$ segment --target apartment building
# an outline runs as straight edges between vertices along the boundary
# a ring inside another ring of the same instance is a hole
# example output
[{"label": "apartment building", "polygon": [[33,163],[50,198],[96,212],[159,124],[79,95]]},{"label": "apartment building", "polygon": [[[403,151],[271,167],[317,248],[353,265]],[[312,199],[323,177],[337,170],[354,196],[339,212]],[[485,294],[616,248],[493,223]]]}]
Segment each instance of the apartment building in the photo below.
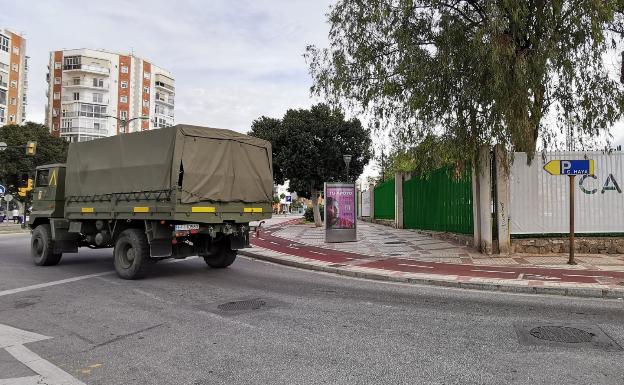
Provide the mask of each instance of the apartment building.
[{"label": "apartment building", "polygon": [[26,55],[26,42],[25,38],[18,34],[5,29],[0,29],[0,126],[7,124],[20,124],[25,121],[26,116],[27,92],[28,84],[27,80],[28,64],[28,58]]},{"label": "apartment building", "polygon": [[46,108],[46,124],[50,129],[52,135],[62,137],[73,142],[85,141],[118,134],[166,127],[174,124],[174,101],[175,95],[174,80],[171,73],[139,57],[92,49],[71,49],[51,52],[47,75],[48,89],[48,102]]}]

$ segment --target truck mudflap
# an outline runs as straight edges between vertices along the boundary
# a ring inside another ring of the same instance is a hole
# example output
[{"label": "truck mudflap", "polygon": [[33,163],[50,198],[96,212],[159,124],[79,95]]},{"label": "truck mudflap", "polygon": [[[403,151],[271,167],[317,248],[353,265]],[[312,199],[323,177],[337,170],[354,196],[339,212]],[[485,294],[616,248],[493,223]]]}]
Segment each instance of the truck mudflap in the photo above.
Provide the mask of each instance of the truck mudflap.
[{"label": "truck mudflap", "polygon": [[69,232],[70,222],[65,219],[50,219],[51,235],[54,241],[53,252],[56,253],[78,253],[78,242],[80,238],[79,234]]},{"label": "truck mudflap", "polygon": [[231,250],[237,250],[241,249],[248,248],[250,247],[249,238],[249,232],[243,232],[245,233],[232,234],[230,237],[230,246]]}]

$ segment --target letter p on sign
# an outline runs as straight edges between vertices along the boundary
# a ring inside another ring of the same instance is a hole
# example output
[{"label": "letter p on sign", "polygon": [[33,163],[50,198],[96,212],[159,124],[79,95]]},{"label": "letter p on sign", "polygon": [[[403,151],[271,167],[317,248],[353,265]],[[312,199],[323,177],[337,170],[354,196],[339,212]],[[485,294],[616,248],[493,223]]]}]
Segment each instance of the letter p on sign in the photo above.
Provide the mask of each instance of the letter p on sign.
[{"label": "letter p on sign", "polygon": [[567,171],[571,169],[571,165],[572,166],[570,161],[561,161],[561,174],[564,175],[568,174],[568,172]]}]

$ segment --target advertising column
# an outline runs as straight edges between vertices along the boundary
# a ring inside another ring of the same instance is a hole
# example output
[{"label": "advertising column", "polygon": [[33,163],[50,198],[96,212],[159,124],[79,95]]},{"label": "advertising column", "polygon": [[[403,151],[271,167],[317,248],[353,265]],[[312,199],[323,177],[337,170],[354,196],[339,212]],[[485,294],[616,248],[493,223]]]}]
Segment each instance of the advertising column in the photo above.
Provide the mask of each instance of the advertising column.
[{"label": "advertising column", "polygon": [[327,182],[325,185],[325,224],[326,231],[325,236],[325,242],[348,242],[357,240],[356,229],[355,184],[351,183],[335,183]]}]

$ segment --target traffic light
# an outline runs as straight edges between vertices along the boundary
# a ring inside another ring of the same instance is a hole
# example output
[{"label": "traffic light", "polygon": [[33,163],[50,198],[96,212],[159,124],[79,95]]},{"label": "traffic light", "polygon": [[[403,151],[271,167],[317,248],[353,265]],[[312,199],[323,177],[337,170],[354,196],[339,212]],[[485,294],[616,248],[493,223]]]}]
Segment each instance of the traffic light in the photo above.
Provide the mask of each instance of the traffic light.
[{"label": "traffic light", "polygon": [[33,188],[33,179],[29,178],[28,178],[27,182],[27,186],[18,188],[18,195],[21,197],[26,197],[28,192],[32,190]]},{"label": "traffic light", "polygon": [[36,151],[36,145],[37,145],[36,141],[29,141],[28,143],[27,141],[26,151],[26,155],[33,156],[35,155]]}]

